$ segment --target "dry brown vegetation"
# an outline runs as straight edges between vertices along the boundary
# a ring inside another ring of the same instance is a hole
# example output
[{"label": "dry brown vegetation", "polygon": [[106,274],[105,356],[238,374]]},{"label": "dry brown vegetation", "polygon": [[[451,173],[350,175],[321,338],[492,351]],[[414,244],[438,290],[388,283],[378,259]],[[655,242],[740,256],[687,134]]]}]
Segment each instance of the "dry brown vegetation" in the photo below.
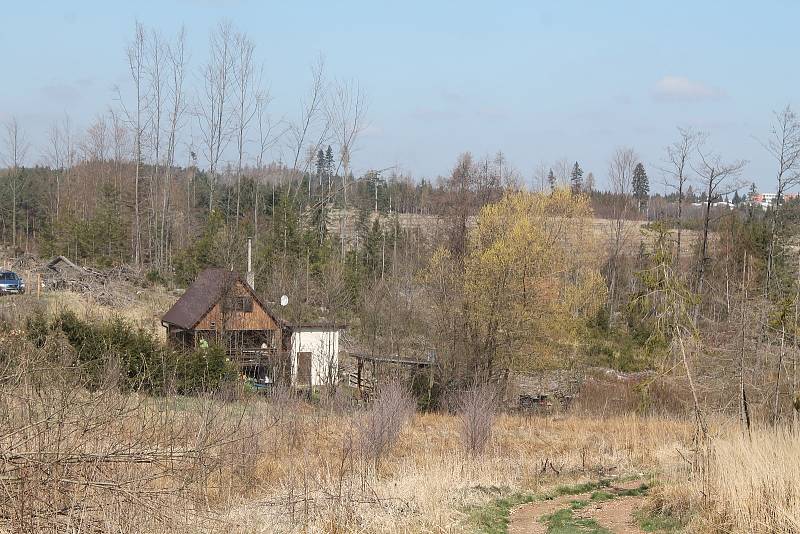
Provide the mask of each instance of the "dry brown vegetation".
[{"label": "dry brown vegetation", "polygon": [[[38,350],[18,330],[3,332],[0,386],[0,447],[0,517],[7,530],[38,532],[466,532],[473,530],[471,511],[504,496],[542,492],[555,485],[628,476],[654,475],[660,481],[649,503],[651,510],[682,518],[690,532],[796,532],[800,510],[796,480],[800,470],[794,449],[799,435],[786,429],[755,430],[749,440],[731,418],[710,417],[708,440],[699,443],[691,418],[636,415],[612,415],[607,407],[619,402],[623,387],[611,391],[603,409],[577,404],[573,414],[501,415],[478,424],[492,427],[482,453],[473,448],[463,429],[476,419],[468,414],[421,414],[406,417],[390,409],[409,403],[403,389],[390,387],[372,406],[353,405],[343,391],[311,404],[282,389],[267,397],[248,395],[234,387],[207,396],[161,398],[117,391],[113,376],[95,392],[83,389],[70,347],[55,340]],[[376,448],[374,428],[385,428],[387,436]]]},{"label": "dry brown vegetation", "polygon": [[229,401],[219,396],[161,399],[116,393],[109,387],[90,393],[69,380],[71,368],[32,358],[13,358],[13,354],[38,354],[21,339],[5,339],[4,362],[16,362],[6,366],[1,394],[3,407],[2,464],[3,490],[0,505],[6,526],[24,531],[229,532],[313,532],[460,531],[466,529],[464,507],[481,503],[508,492],[536,490],[556,480],[598,477],[657,467],[660,455],[685,445],[691,434],[687,425],[677,421],[618,418],[603,420],[500,417],[484,455],[467,455],[462,447],[458,418],[446,415],[417,415],[381,453],[381,461],[376,463],[370,444],[359,431],[372,413],[357,408],[346,412],[311,406],[285,395]]}]

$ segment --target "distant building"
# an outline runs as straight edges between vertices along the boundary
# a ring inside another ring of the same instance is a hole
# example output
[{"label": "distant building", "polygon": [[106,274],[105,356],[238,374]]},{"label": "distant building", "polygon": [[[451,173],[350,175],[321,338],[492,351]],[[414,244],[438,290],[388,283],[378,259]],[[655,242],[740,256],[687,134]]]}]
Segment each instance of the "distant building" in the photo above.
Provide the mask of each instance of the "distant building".
[{"label": "distant building", "polygon": [[[772,207],[776,204],[778,195],[775,193],[758,193],[749,199],[750,203],[754,205],[758,205],[765,209]],[[783,193],[782,197],[785,200],[792,200],[798,197],[798,193]]]}]

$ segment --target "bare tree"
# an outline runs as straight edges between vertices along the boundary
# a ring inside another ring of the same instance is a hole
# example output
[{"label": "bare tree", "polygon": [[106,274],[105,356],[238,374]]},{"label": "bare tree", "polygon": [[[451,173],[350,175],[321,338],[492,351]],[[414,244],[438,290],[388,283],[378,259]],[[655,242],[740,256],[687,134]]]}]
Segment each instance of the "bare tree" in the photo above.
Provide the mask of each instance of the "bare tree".
[{"label": "bare tree", "polygon": [[584,183],[584,188],[583,188],[586,193],[591,194],[594,190],[596,186],[595,183],[595,178],[593,173],[589,172],[586,176]]},{"label": "bare tree", "polygon": [[235,59],[233,71],[236,94],[236,105],[234,122],[237,150],[236,189],[236,221],[237,227],[240,214],[241,192],[241,182],[248,128],[258,111],[258,96],[257,87],[258,81],[254,63],[254,54],[255,44],[243,33],[237,33],[234,38],[234,47]]},{"label": "bare tree", "polygon": [[222,155],[230,140],[230,123],[231,119],[230,102],[235,61],[234,44],[234,33],[230,22],[226,21],[220,23],[210,36],[209,41],[210,47],[209,58],[202,71],[203,89],[197,114],[200,130],[209,168],[210,191],[209,196],[209,212],[213,209],[214,197],[219,163]]},{"label": "bare tree", "polygon": [[60,186],[61,179],[66,163],[66,153],[65,141],[58,123],[56,122],[50,126],[48,133],[48,142],[45,157],[54,172],[55,184],[55,190],[52,194],[51,201],[51,222],[59,220],[61,193]]},{"label": "bare tree", "polygon": [[684,197],[687,185],[691,176],[691,157],[702,142],[706,134],[693,130],[692,128],[678,128],[680,138],[666,148],[665,165],[661,170],[665,176],[665,186],[675,190],[677,198],[676,265],[680,265]]},{"label": "bare tree", "polygon": [[107,160],[108,156],[108,126],[105,115],[99,115],[95,120],[88,128],[82,147],[85,159],[97,162],[103,162]]},{"label": "bare tree", "polygon": [[271,97],[268,91],[262,90],[255,96],[256,118],[258,137],[258,151],[256,155],[256,173],[254,191],[254,236],[257,243],[258,241],[258,229],[259,197],[260,181],[264,172],[265,158],[267,154],[278,142],[287,131],[285,124],[273,122],[268,112],[268,107],[271,101]]},{"label": "bare tree", "polygon": [[150,146],[152,157],[152,166],[149,173],[148,186],[149,191],[148,242],[148,248],[149,256],[158,264],[162,264],[161,247],[159,229],[162,223],[161,218],[164,214],[159,211],[160,197],[160,191],[166,183],[164,154],[162,149],[163,141],[162,131],[165,120],[166,92],[167,46],[161,34],[156,31],[151,31],[150,36],[146,43],[146,75],[148,79],[150,100],[149,105],[148,129],[149,133],[147,141]]},{"label": "bare tree", "polygon": [[300,171],[301,156],[309,151],[308,145],[309,139],[313,136],[312,148],[316,151],[322,146],[323,141],[327,138],[330,127],[330,123],[324,115],[327,84],[325,74],[325,66],[324,59],[320,56],[315,64],[311,67],[312,77],[311,87],[307,96],[301,103],[300,115],[296,123],[292,124],[289,129],[291,139],[292,163],[291,171],[293,175]]},{"label": "bare tree", "polygon": [[334,137],[339,146],[340,162],[342,169],[342,198],[344,210],[340,223],[340,238],[342,257],[344,257],[344,229],[346,224],[347,194],[347,184],[351,170],[351,159],[359,136],[366,126],[366,116],[367,106],[366,95],[358,84],[352,82],[338,82],[335,86],[327,111],[328,119],[332,129]]},{"label": "bare tree", "polygon": [[570,180],[570,175],[572,168],[569,158],[562,158],[554,163],[552,169],[556,178],[558,187],[568,187]]},{"label": "bare tree", "polygon": [[114,109],[110,109],[109,114],[111,133],[112,152],[114,171],[114,188],[119,190],[122,179],[123,164],[130,155],[130,150],[128,132],[124,121]]},{"label": "bare tree", "polygon": [[[709,230],[712,217],[711,208],[716,200],[740,188],[740,184],[730,182],[734,178],[738,177],[747,162],[743,160],[728,162],[723,161],[719,155],[709,152],[705,152],[701,144],[697,151],[699,161],[694,169],[698,179],[705,191],[706,197],[703,212],[703,231],[697,270],[696,291],[702,296],[707,265],[709,260],[708,253]],[[695,309],[695,321],[699,310],[699,304]]]},{"label": "bare tree", "polygon": [[611,206],[611,218],[609,228],[611,240],[608,262],[609,306],[609,314],[613,317],[618,292],[620,259],[630,237],[632,226],[629,220],[631,204],[632,180],[635,167],[639,159],[632,148],[618,148],[613,155],[609,165],[609,177],[612,195]]},{"label": "bare tree", "polygon": [[800,121],[788,104],[783,110],[774,113],[774,119],[769,137],[762,145],[776,161],[778,165],[776,176],[776,202],[771,212],[770,223],[770,239],[768,251],[765,291],[769,291],[774,275],[777,238],[781,224],[783,197],[786,192],[800,182]]},{"label": "bare tree", "polygon": [[23,186],[23,178],[20,168],[23,165],[29,146],[24,133],[15,116],[5,123],[4,149],[4,161],[7,169],[7,185],[11,194],[12,246],[16,248],[17,242],[17,214],[19,197]]},{"label": "bare tree", "polygon": [[144,116],[147,106],[145,87],[146,37],[143,25],[137,21],[135,25],[135,29],[133,42],[129,44],[127,51],[128,65],[131,75],[135,93],[135,109],[131,111],[125,110],[128,121],[134,132],[134,155],[135,163],[134,196],[133,204],[134,210],[133,232],[132,232],[134,264],[138,266],[141,260],[141,225],[140,202],[140,183],[143,160],[143,140],[145,127]]},{"label": "bare tree", "polygon": [[545,192],[549,189],[549,185],[547,179],[549,169],[547,165],[541,163],[535,168],[533,176],[533,185],[537,191],[541,192]]},{"label": "bare tree", "polygon": [[162,195],[162,213],[159,240],[160,245],[159,256],[163,264],[167,263],[165,257],[170,249],[168,241],[169,237],[168,226],[170,207],[170,199],[179,129],[183,126],[183,118],[187,108],[184,86],[188,60],[185,47],[186,35],[185,28],[181,28],[174,41],[166,50],[169,67],[168,95],[169,107],[165,169],[165,176]]}]

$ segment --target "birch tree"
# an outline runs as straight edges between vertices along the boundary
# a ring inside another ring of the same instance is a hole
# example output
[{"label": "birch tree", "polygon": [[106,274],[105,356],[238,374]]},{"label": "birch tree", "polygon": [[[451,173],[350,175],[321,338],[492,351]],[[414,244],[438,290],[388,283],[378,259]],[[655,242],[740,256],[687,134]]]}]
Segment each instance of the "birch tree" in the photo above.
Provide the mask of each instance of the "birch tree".
[{"label": "birch tree", "polygon": [[254,62],[254,54],[255,44],[243,33],[237,33],[234,38],[235,61],[233,70],[236,95],[234,124],[237,150],[236,187],[236,223],[238,227],[240,214],[242,173],[246,147],[248,130],[258,111],[257,102],[257,75]]},{"label": "birch tree", "polygon": [[208,208],[209,212],[213,209],[215,188],[218,178],[218,168],[223,154],[230,140],[231,104],[235,61],[234,50],[234,33],[230,22],[225,21],[220,23],[209,37],[209,58],[202,70],[203,89],[199,99],[197,114],[202,142],[208,166],[210,191]]},{"label": "birch tree", "polygon": [[23,178],[20,167],[23,165],[29,146],[24,133],[16,118],[14,116],[4,124],[4,162],[7,169],[7,185],[11,198],[11,219],[12,247],[17,248],[17,232],[18,202],[23,185]]},{"label": "birch tree", "polygon": [[152,161],[148,178],[149,215],[148,220],[148,249],[149,255],[157,264],[161,263],[159,231],[162,214],[159,209],[159,193],[163,186],[165,172],[162,147],[163,143],[162,134],[165,110],[166,91],[165,87],[166,79],[165,75],[167,54],[163,37],[157,31],[151,31],[146,47],[148,56],[146,62],[146,73],[149,85],[148,90],[150,96],[149,107],[148,129],[149,133],[148,140],[151,149]]},{"label": "birch tree", "polygon": [[338,82],[334,87],[328,109],[328,114],[333,135],[339,147],[342,176],[343,200],[346,207],[347,201],[347,181],[351,171],[352,156],[360,135],[366,126],[367,96],[357,82],[349,82]]},{"label": "birch tree", "polygon": [[179,130],[183,125],[183,119],[187,109],[187,104],[184,86],[188,60],[185,46],[186,36],[185,28],[181,28],[173,43],[168,46],[166,52],[169,69],[168,94],[169,108],[164,182],[161,203],[162,210],[161,225],[159,231],[159,256],[163,265],[168,264],[166,257],[170,249],[169,217],[173,176]]},{"label": "birch tree", "polygon": [[129,45],[127,49],[128,66],[131,74],[135,97],[134,108],[130,111],[125,109],[129,124],[133,132],[135,169],[134,184],[134,196],[133,200],[134,216],[132,233],[133,262],[138,267],[141,262],[141,225],[140,202],[140,184],[143,161],[143,144],[145,124],[144,117],[147,107],[145,82],[146,42],[145,30],[141,23],[136,22],[133,41]]}]

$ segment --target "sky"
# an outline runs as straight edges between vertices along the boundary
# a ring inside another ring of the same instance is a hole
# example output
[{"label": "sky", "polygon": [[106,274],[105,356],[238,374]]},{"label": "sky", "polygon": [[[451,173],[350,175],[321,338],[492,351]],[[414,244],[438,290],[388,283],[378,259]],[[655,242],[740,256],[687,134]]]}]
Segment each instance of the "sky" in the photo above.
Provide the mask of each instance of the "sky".
[{"label": "sky", "polygon": [[742,178],[770,191],[776,166],[760,143],[768,137],[773,112],[789,104],[800,105],[800,69],[796,68],[800,47],[795,38],[800,2],[788,1],[509,1],[355,1],[141,0],[130,2],[41,0],[5,4],[0,38],[0,121],[15,116],[31,141],[28,164],[41,162],[49,125],[67,112],[75,125],[86,127],[96,115],[115,105],[116,86],[125,94],[131,85],[124,52],[137,20],[169,37],[186,26],[194,86],[199,85],[199,69],[205,58],[209,31],[225,18],[252,38],[273,98],[271,114],[291,120],[297,116],[301,97],[309,90],[311,64],[322,53],[330,79],[357,80],[369,98],[368,126],[358,141],[353,158],[354,171],[395,166],[417,179],[448,175],[462,151],[482,157],[502,150],[510,164],[529,181],[536,167],[564,159],[578,161],[585,172],[593,172],[600,187],[606,183],[609,158],[617,147],[632,147],[642,160],[657,192],[665,146],[677,139],[677,126],[692,126],[709,133],[708,146],[727,160],[748,159]]}]

